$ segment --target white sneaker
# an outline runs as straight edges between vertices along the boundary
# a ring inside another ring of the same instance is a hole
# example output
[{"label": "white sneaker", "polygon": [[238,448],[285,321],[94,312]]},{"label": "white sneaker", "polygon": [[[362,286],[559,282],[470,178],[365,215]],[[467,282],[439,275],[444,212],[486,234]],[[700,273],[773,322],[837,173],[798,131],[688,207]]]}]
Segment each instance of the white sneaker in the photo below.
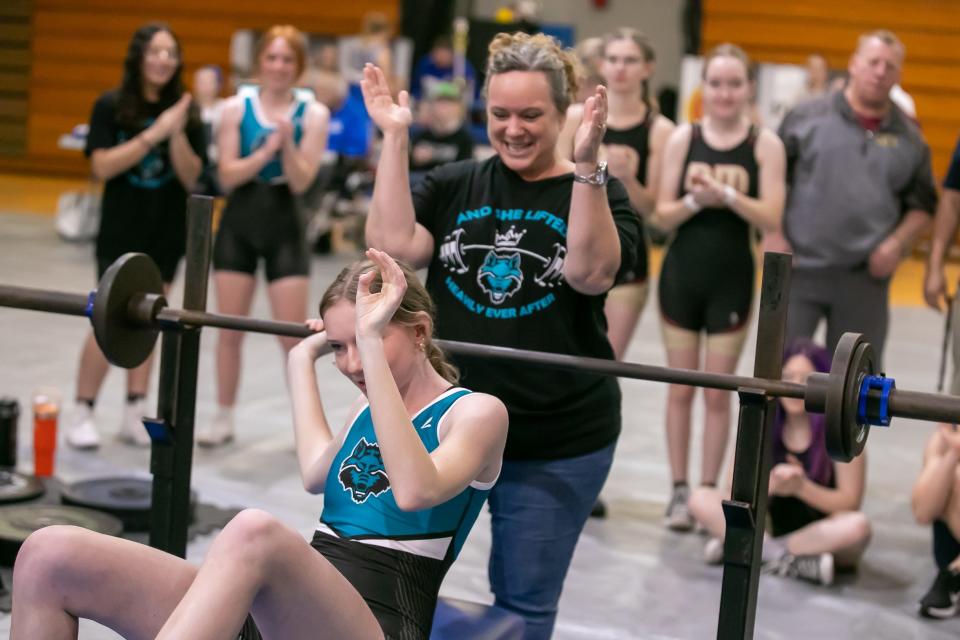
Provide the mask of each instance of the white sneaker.
[{"label": "white sneaker", "polygon": [[90,450],[98,448],[100,444],[99,432],[94,421],[92,408],[82,403],[75,406],[65,424],[65,440],[71,447],[82,450]]},{"label": "white sneaker", "polygon": [[828,586],[833,583],[834,573],[834,563],[832,554],[826,553],[807,555],[794,555],[787,553],[778,559],[764,564],[764,571],[770,573],[782,576],[795,578],[816,584]]},{"label": "white sneaker", "polygon": [[141,399],[136,401],[126,403],[120,428],[117,436],[120,441],[134,446],[143,447],[149,447],[151,444],[151,439],[143,424],[142,419],[145,414],[145,400]]},{"label": "white sneaker", "polygon": [[714,537],[710,537],[704,545],[703,554],[705,563],[709,565],[716,565],[723,562],[724,544],[719,538]]},{"label": "white sneaker", "polygon": [[234,417],[232,408],[220,407],[213,420],[200,426],[195,433],[195,440],[198,445],[206,447],[214,447],[224,444],[233,440],[234,434]]}]

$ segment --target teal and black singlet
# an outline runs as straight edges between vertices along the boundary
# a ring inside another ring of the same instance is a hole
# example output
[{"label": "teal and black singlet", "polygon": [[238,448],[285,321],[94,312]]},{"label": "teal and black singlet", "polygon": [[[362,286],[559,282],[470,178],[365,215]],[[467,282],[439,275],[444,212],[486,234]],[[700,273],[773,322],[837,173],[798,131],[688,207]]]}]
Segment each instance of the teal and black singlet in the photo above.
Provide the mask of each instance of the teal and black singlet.
[{"label": "teal and black singlet", "polygon": [[[387,640],[425,640],[429,638],[441,581],[458,554],[489,493],[495,482],[473,482],[460,493],[444,503],[419,511],[403,511],[396,504],[374,431],[368,404],[354,418],[331,465],[324,491],[324,507],[311,544],[350,582],[363,598],[379,622]],[[441,394],[412,418],[412,424],[429,453],[439,446],[439,431],[448,410],[470,391],[455,386]],[[247,618],[238,640],[262,640],[252,617]]]},{"label": "teal and black singlet", "polygon": [[[446,502],[421,511],[403,511],[397,506],[382,460],[368,405],[358,415],[349,428],[328,475],[324,495],[324,507],[312,543],[355,587],[368,604],[380,623],[388,639],[425,640],[429,637],[432,620],[441,581],[459,552],[494,483],[475,482]],[[444,393],[413,417],[412,422],[426,449],[431,452],[439,446],[439,429],[449,408],[470,391],[454,387]]]},{"label": "teal and black singlet", "polygon": [[[296,200],[284,177],[279,151],[253,179],[238,187],[229,194],[217,235],[213,256],[214,269],[220,271],[232,271],[255,274],[260,258],[264,259],[267,280],[271,281],[288,276],[306,276],[309,272],[309,257],[306,247],[303,225],[298,213]],[[243,99],[244,109],[239,129],[240,137],[240,157],[247,157],[261,147],[276,129],[264,117],[257,87],[247,85],[237,94]],[[295,142],[299,144],[302,138],[306,113],[313,98],[308,92],[295,91],[295,98],[290,110],[290,118]]]}]

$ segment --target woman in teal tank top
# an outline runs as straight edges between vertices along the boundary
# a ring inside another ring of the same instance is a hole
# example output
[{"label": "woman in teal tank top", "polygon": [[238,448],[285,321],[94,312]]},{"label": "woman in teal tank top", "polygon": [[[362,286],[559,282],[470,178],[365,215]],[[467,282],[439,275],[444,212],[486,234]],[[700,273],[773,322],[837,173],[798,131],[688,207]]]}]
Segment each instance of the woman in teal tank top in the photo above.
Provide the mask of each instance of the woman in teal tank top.
[{"label": "woman in teal tank top", "polygon": [[[258,85],[245,85],[225,104],[218,139],[219,154],[218,179],[228,198],[217,231],[212,258],[217,309],[224,314],[247,315],[250,311],[256,286],[256,271],[263,265],[273,318],[284,321],[299,322],[306,320],[309,259],[301,217],[297,208],[297,196],[313,186],[326,145],[329,117],[327,108],[314,100],[312,94],[295,86],[303,71],[306,54],[306,36],[290,25],[280,25],[269,28],[259,41],[256,52]],[[196,438],[199,445],[216,446],[231,440],[234,434],[234,413],[241,372],[243,332],[220,330],[217,335],[217,413],[212,421],[197,423]],[[297,343],[295,338],[278,337],[286,353]]]},{"label": "woman in teal tank top", "polygon": [[[150,547],[73,527],[51,526],[34,533],[21,548],[16,567],[11,639],[75,637],[79,617],[94,619],[128,638],[254,638],[313,639],[321,628],[326,637],[365,640],[380,638],[428,639],[439,583],[461,546],[499,472],[507,428],[507,410],[497,398],[455,387],[457,373],[433,342],[432,302],[413,272],[372,248],[367,260],[345,268],[323,296],[319,319],[310,323],[318,332],[291,350],[288,363],[298,460],[305,489],[324,494],[324,510],[312,543],[265,512],[251,509],[239,513],[214,541],[199,567]],[[332,350],[336,367],[361,390],[346,427],[335,435],[323,414],[315,370],[316,358]]]}]

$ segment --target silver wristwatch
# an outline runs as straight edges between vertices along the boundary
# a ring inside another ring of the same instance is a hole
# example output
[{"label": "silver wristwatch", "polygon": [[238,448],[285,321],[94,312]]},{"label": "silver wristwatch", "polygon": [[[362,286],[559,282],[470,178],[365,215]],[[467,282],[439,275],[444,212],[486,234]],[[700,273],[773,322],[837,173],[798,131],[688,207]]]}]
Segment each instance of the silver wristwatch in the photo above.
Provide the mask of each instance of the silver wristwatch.
[{"label": "silver wristwatch", "polygon": [[594,172],[586,175],[580,175],[574,172],[574,179],[576,182],[598,186],[604,186],[608,181],[608,170],[606,161],[599,161]]}]

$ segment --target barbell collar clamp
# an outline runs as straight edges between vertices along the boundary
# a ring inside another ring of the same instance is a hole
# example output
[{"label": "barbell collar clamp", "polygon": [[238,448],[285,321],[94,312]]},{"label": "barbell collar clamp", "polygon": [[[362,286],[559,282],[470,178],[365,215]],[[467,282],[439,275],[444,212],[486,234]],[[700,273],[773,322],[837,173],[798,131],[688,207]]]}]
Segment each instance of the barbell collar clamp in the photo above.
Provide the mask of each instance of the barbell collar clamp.
[{"label": "barbell collar clamp", "polygon": [[861,384],[858,406],[857,421],[861,424],[867,424],[886,427],[890,425],[891,417],[889,406],[890,397],[896,387],[894,378],[888,378],[883,375],[878,376],[865,376]]}]

